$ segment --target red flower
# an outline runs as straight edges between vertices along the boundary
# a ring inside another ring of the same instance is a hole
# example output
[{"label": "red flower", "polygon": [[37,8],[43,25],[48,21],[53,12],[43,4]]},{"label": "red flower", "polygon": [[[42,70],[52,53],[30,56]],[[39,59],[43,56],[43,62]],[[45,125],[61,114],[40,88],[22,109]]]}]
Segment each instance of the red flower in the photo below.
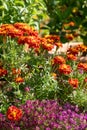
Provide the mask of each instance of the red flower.
[{"label": "red flower", "polygon": [[61,56],[55,56],[53,59],[53,63],[56,64],[61,64],[65,63],[65,59]]},{"label": "red flower", "polygon": [[0,68],[0,76],[3,76],[7,74],[7,70],[3,68]]},{"label": "red flower", "polygon": [[10,106],[7,111],[7,117],[9,120],[16,121],[20,120],[23,114],[22,110],[18,108],[15,106]]},{"label": "red flower", "polygon": [[59,69],[60,73],[66,74],[70,74],[72,70],[71,71],[71,66],[66,64],[61,64],[60,66],[59,64]]},{"label": "red flower", "polygon": [[74,88],[77,88],[78,86],[78,79],[70,78],[68,81],[70,85]]}]

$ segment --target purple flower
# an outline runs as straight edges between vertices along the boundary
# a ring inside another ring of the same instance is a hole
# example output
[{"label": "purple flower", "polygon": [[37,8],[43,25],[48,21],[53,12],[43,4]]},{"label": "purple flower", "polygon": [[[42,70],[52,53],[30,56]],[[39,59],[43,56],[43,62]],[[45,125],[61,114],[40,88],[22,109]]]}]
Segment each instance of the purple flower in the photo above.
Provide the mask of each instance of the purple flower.
[{"label": "purple flower", "polygon": [[25,92],[29,92],[30,90],[30,86],[29,88],[28,86],[24,88]]},{"label": "purple flower", "polygon": [[84,113],[79,110],[78,106],[67,103],[64,105],[59,105],[58,101],[52,100],[41,100],[43,101],[37,100],[29,100],[24,104],[19,107],[22,109],[23,113],[22,119],[20,121],[16,122],[14,122],[8,121],[6,117],[1,113],[0,114],[0,128],[3,129],[9,129],[11,128],[15,130],[26,129],[31,128],[29,129],[36,130],[49,130],[64,129],[68,130],[73,129],[78,130],[83,129],[85,130],[87,127],[87,112],[84,112]]},{"label": "purple flower", "polygon": [[48,126],[46,129],[47,130],[51,130]]}]

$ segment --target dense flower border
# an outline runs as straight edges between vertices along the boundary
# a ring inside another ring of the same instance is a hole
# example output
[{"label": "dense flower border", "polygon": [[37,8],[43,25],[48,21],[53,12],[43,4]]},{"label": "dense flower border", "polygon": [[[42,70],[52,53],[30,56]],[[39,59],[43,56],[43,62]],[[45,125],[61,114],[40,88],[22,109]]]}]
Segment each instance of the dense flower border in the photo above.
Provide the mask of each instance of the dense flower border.
[{"label": "dense flower border", "polygon": [[15,109],[18,111],[18,109],[24,112],[20,120],[14,120],[10,119],[4,115],[0,114],[0,130],[4,129],[13,130],[72,130],[85,130],[87,127],[87,112],[83,113],[78,107],[79,106],[72,105],[68,103],[67,103],[62,106],[63,105],[59,105],[59,101],[55,100],[41,100],[43,101],[37,100],[28,100],[25,104],[21,105],[20,109],[15,107],[15,106],[10,107],[10,110],[14,108]]}]

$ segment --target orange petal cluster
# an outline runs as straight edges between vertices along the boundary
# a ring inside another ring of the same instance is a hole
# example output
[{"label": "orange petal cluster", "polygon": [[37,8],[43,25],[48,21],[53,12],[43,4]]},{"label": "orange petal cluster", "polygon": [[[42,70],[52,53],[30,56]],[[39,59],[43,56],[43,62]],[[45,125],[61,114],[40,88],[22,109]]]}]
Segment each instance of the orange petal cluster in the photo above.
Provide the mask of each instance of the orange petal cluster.
[{"label": "orange petal cluster", "polygon": [[62,47],[62,43],[60,41],[60,37],[57,35],[47,35],[44,37],[47,43],[50,44],[56,45],[58,47]]},{"label": "orange petal cluster", "polygon": [[70,41],[74,39],[74,38],[73,34],[67,34],[66,33],[65,38]]},{"label": "orange petal cluster", "polygon": [[20,38],[19,36],[18,43],[19,44],[28,44],[29,48],[39,48],[40,46],[40,44],[41,42],[39,37],[31,36],[21,36]]},{"label": "orange petal cluster", "polygon": [[70,60],[76,61],[77,59],[77,57],[72,54],[67,54],[67,59]]},{"label": "orange petal cluster", "polygon": [[55,56],[53,59],[53,64],[61,64],[65,63],[65,59],[61,56]]},{"label": "orange petal cluster", "polygon": [[71,77],[68,81],[70,85],[74,88],[77,88],[78,86],[78,82],[79,84],[78,79],[72,78]]},{"label": "orange petal cluster", "polygon": [[76,55],[80,52],[87,52],[87,46],[83,45],[84,44],[81,44],[71,47],[67,50],[67,54],[71,54]]},{"label": "orange petal cluster", "polygon": [[77,68],[78,69],[79,69],[83,70],[87,72],[87,63],[78,63]]},{"label": "orange petal cluster", "polygon": [[16,77],[15,80],[16,83],[23,83],[24,81],[24,79],[20,76],[18,77]]},{"label": "orange petal cluster", "polygon": [[3,68],[0,68],[0,76],[5,76],[7,74],[7,70]]},{"label": "orange petal cluster", "polygon": [[5,36],[11,36],[13,38],[21,36],[33,36],[37,37],[38,36],[38,32],[28,25],[29,24],[23,23],[16,23],[14,24],[2,24],[0,27],[0,35]]},{"label": "orange petal cluster", "polygon": [[10,106],[7,111],[7,117],[9,120],[16,121],[20,120],[23,114],[22,110],[18,108],[15,106]]},{"label": "orange petal cluster", "polygon": [[20,69],[12,68],[12,73],[13,75],[17,75],[21,74],[21,70]]},{"label": "orange petal cluster", "polygon": [[74,47],[72,47],[67,50],[67,54],[69,54],[78,55],[79,51]]},{"label": "orange petal cluster", "polygon": [[0,35],[4,35],[3,36],[5,35],[13,37],[11,38],[22,36],[23,35],[23,31],[16,28],[11,24],[2,24],[0,27]]},{"label": "orange petal cluster", "polygon": [[26,23],[22,23],[18,22],[14,24],[14,27],[18,29],[23,31],[24,35],[32,36],[36,36],[37,37],[38,36],[38,32],[31,27]]},{"label": "orange petal cluster", "polygon": [[67,75],[65,74],[70,74],[72,70],[70,65],[64,64],[59,65],[59,69],[58,67],[60,73],[64,74]]}]

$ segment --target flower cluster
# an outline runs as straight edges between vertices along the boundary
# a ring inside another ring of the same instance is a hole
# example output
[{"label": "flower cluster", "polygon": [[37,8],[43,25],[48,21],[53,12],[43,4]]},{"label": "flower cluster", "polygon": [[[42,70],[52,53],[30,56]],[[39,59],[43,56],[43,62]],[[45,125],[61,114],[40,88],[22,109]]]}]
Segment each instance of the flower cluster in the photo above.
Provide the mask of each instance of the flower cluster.
[{"label": "flower cluster", "polygon": [[[20,115],[20,111],[18,111],[19,109],[12,106],[8,109],[10,109],[10,113],[8,115],[10,114],[10,116],[9,120],[5,118],[5,115],[1,115],[0,118],[0,128],[12,129],[12,128],[17,130],[21,130],[21,129],[25,130],[29,129],[30,130],[57,130],[64,129],[68,130],[73,129],[77,130],[81,129],[85,130],[87,127],[87,112],[84,113],[78,108],[79,107],[68,103],[61,105],[60,106],[58,100],[45,100],[41,101],[37,100],[33,101],[29,100],[27,102],[20,107],[22,109],[23,113],[23,115],[21,119],[15,122],[14,122],[16,118],[16,113],[17,115],[17,119],[20,118],[19,113]],[[13,121],[13,122],[11,121],[12,119]]]},{"label": "flower cluster", "polygon": [[[79,61],[79,57],[81,57],[82,53],[86,51],[87,47],[84,45],[79,45],[72,47],[71,47],[67,50],[66,54],[58,53],[58,48],[63,46],[60,40],[60,36],[56,35],[48,35],[41,37],[36,30],[25,23],[17,23],[19,22],[12,24],[2,24],[0,27],[0,38],[2,45],[1,43],[0,54],[1,58],[0,73],[0,78],[2,85],[1,91],[3,91],[1,103],[4,105],[3,102],[4,96],[7,103],[7,97],[8,99],[8,104],[13,103],[15,99],[16,99],[20,100],[20,104],[24,102],[29,99],[55,99],[59,98],[63,100],[63,102],[68,100],[68,101],[76,102],[76,99],[74,100],[74,96],[78,100],[77,96],[79,92],[77,91],[85,91],[85,95],[87,95],[86,87],[87,85],[86,79],[87,77],[87,63],[82,63]],[[85,96],[85,101],[80,104],[80,105],[84,104],[85,106],[86,98]],[[74,25],[72,22],[68,25],[74,27]],[[54,53],[50,53],[54,48],[56,49]],[[29,89],[26,87],[29,86]]]}]

